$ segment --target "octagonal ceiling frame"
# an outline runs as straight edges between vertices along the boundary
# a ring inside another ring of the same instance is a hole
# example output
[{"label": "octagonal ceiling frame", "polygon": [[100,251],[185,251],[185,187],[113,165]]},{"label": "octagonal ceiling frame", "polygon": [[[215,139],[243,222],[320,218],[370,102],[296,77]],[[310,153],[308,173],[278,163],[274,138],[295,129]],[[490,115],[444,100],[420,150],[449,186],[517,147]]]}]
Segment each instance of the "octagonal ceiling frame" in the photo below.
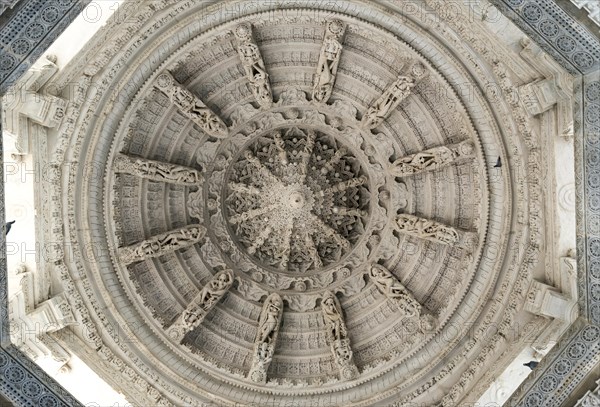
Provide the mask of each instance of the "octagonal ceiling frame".
[{"label": "octagonal ceiling frame", "polygon": [[[570,372],[580,372],[571,380],[562,382],[551,391],[543,392],[540,386],[552,369],[570,359],[568,352],[576,344],[591,339],[585,335],[596,331],[600,324],[600,300],[595,300],[591,294],[592,287],[599,282],[591,274],[591,267],[600,263],[600,257],[595,245],[600,244],[600,237],[592,222],[599,209],[597,204],[600,194],[600,187],[591,181],[598,171],[587,158],[600,152],[600,146],[594,146],[591,142],[591,123],[599,108],[593,90],[600,86],[600,42],[580,26],[552,0],[489,0],[564,68],[572,74],[579,89],[579,98],[574,105],[576,154],[577,224],[578,273],[580,306],[582,310],[580,318],[564,335],[555,347],[512,396],[507,405],[528,405],[529,401],[541,396],[546,405],[558,405],[593,372],[595,365],[593,361],[600,358],[600,351],[585,363],[570,363]],[[19,21],[40,18],[49,5],[58,4],[58,0],[21,0],[14,9],[8,11],[0,16],[0,28],[7,37],[1,37],[0,42],[3,53],[12,55],[14,61],[10,71],[0,77],[0,94],[4,94],[72,21],[89,0],[73,1],[70,8],[64,8],[54,24],[46,25],[47,31],[33,41],[35,45],[27,52],[16,55],[10,45],[21,37],[32,38],[28,33],[29,25],[22,30],[10,31],[11,24],[17,25]],[[1,341],[0,364],[22,371],[25,376],[42,387],[47,395],[57,401],[57,405],[82,405],[12,344],[8,334],[8,304],[5,233],[0,233],[0,337]],[[564,32],[570,33],[577,43],[576,49],[566,52],[558,48],[555,37],[543,32],[535,22],[551,20]],[[14,403],[19,405],[30,402],[18,385],[10,383],[4,375],[0,379],[0,391]],[[0,189],[0,215],[4,215],[4,185]],[[583,57],[583,52],[592,57],[584,63],[574,56]],[[598,344],[598,337],[592,337],[592,342]],[[543,17],[536,17],[538,10]],[[0,166],[0,176],[4,168]]]},{"label": "octagonal ceiling frame", "polygon": [[[573,107],[575,138],[576,215],[577,241],[578,287],[580,314],[579,318],[527,378],[512,395],[506,405],[513,406],[545,405],[552,406],[562,405],[577,388],[591,376],[597,373],[596,369],[600,362],[600,299],[594,299],[593,288],[600,287],[600,280],[592,275],[592,267],[600,267],[600,235],[593,221],[600,211],[600,188],[593,180],[599,176],[600,168],[591,161],[589,157],[600,153],[600,146],[593,144],[593,130],[593,124],[600,115],[600,98],[597,93],[600,88],[600,41],[569,15],[553,0],[491,0],[489,1],[567,71],[573,75],[577,98]],[[560,366],[570,366],[552,391],[546,391],[543,386]],[[574,358],[568,354],[579,345],[592,351],[580,358]],[[560,48],[560,38],[572,38],[576,45],[573,49]],[[558,34],[544,31],[542,23],[547,21],[559,28]],[[587,337],[595,333],[595,337]]]}]

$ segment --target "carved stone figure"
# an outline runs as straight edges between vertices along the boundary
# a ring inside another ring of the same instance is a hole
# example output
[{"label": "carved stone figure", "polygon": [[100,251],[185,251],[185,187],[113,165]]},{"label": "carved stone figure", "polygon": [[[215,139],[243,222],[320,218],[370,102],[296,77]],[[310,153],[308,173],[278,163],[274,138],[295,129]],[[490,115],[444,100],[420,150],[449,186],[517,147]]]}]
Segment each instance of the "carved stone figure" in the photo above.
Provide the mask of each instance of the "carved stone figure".
[{"label": "carved stone figure", "polygon": [[368,129],[372,129],[376,127],[389,116],[390,112],[398,106],[400,102],[408,96],[416,83],[414,78],[407,76],[400,76],[382,95],[374,104],[369,107],[362,120],[362,126]]},{"label": "carved stone figure", "polygon": [[252,365],[249,373],[249,377],[253,382],[262,383],[266,382],[266,373],[273,356],[283,310],[283,303],[281,298],[276,292],[268,296],[263,306],[259,321],[255,342]]},{"label": "carved stone figure", "polygon": [[235,31],[235,35],[237,40],[237,47],[239,56],[252,92],[255,98],[260,105],[265,108],[269,108],[272,104],[272,94],[269,81],[269,76],[267,72],[259,49],[253,38],[251,25],[246,23],[238,25]]},{"label": "carved stone figure", "polygon": [[206,311],[212,307],[225,293],[231,286],[233,282],[233,276],[231,270],[226,270],[217,274],[202,290],[199,295],[198,302],[199,307]]},{"label": "carved stone figure", "polygon": [[282,310],[282,304],[281,299],[277,297],[273,297],[271,300],[266,302],[260,317],[256,340],[258,343],[267,342],[271,342],[275,333],[278,328],[280,315]]},{"label": "carved stone figure", "polygon": [[269,363],[271,362],[275,347],[275,342],[281,319],[282,307],[282,303],[280,297],[276,294],[272,294],[266,301],[259,321],[259,325],[255,342],[254,357],[249,377],[253,381],[261,383],[266,382],[266,373]]},{"label": "carved stone figure", "polygon": [[396,219],[396,224],[397,228],[400,232],[412,235],[421,238],[443,244],[455,244],[459,242],[459,232],[453,228],[434,221],[407,214],[399,214]]},{"label": "carved stone figure", "polygon": [[319,102],[326,102],[329,98],[332,92],[336,77],[338,66],[340,59],[342,48],[341,40],[345,31],[345,24],[338,20],[334,20],[327,23],[325,35],[319,58],[313,89],[313,99]]},{"label": "carved stone figure", "polygon": [[191,92],[176,81],[170,73],[166,71],[159,75],[154,84],[156,88],[160,90],[168,96],[173,104],[178,107],[180,111],[201,127],[206,133],[214,137],[220,138],[224,138],[228,136],[228,129],[224,122],[197,97]]},{"label": "carved stone figure", "polygon": [[119,248],[119,257],[124,264],[129,264],[137,261],[141,261],[146,259],[160,256],[169,252],[190,246],[202,240],[205,236],[206,232],[206,228],[201,225],[190,225],[183,228],[175,230],[155,236],[136,244],[126,247]]},{"label": "carved stone figure", "polygon": [[421,309],[422,307],[405,287],[384,267],[377,264],[372,264],[369,274],[371,279],[381,293],[382,293],[388,298],[396,302],[399,307],[407,317],[416,317],[420,315]]},{"label": "carved stone figure", "polygon": [[460,143],[446,146],[437,147],[400,158],[394,161],[390,168],[390,173],[395,176],[400,177],[406,176],[426,171],[436,170],[463,159],[474,157],[474,145],[469,141],[465,141]]},{"label": "carved stone figure", "polygon": [[115,158],[115,172],[122,172],[132,174],[137,176],[155,181],[186,185],[192,185],[196,186],[203,182],[203,177],[200,171],[187,167],[135,157],[131,157],[121,154]]},{"label": "carved stone figure", "polygon": [[358,375],[358,370],[353,361],[353,356],[347,331],[343,318],[341,307],[337,299],[334,294],[330,292],[326,292],[322,298],[322,303],[321,307],[327,333],[327,339],[331,347],[332,354],[340,371],[341,378],[347,380],[355,379]]},{"label": "carved stone figure", "polygon": [[347,337],[347,331],[343,321],[340,308],[335,297],[332,295],[324,297],[322,305],[322,310],[327,328],[327,333],[331,341],[338,341]]},{"label": "carved stone figure", "polygon": [[208,313],[226,293],[233,284],[233,274],[232,270],[227,269],[219,272],[209,281],[169,328],[167,332],[170,337],[180,342],[186,333],[197,327]]}]

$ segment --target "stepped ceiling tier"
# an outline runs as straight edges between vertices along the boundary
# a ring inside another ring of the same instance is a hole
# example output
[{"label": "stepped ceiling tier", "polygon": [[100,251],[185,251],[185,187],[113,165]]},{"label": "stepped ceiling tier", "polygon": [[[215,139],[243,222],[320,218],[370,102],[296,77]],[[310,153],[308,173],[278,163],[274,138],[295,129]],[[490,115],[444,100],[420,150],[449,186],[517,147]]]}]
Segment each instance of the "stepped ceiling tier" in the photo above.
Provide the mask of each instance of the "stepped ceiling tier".
[{"label": "stepped ceiling tier", "polygon": [[[423,400],[451,404],[485,380],[485,364],[510,351],[510,331],[519,322],[539,330],[546,325],[522,309],[544,245],[539,138],[522,106],[504,97],[521,75],[530,77],[532,70],[519,58],[514,72],[506,67],[518,54],[485,41],[486,31],[466,45],[456,39],[463,23],[414,14],[406,17],[371,3],[338,1],[333,5],[271,10],[266,2],[253,3],[252,10],[228,1],[235,12],[226,13],[223,4],[207,6],[200,2],[153,3],[110,35],[110,40],[70,65],[60,80],[79,83],[75,89],[95,88],[85,97],[76,90],[58,147],[71,167],[62,177],[68,189],[64,196],[65,230],[73,244],[74,261],[62,269],[66,285],[94,348],[129,384],[161,404],[210,403],[225,405],[310,400],[315,405],[369,405]],[[444,3],[432,1],[433,11]]]}]

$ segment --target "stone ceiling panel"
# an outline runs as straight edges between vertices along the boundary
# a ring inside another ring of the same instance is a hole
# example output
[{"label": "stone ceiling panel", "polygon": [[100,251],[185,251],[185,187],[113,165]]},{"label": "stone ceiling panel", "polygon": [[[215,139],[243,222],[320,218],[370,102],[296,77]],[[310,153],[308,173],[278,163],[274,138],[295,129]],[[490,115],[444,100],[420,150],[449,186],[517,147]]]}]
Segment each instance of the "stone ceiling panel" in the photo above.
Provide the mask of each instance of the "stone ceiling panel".
[{"label": "stone ceiling panel", "polygon": [[[206,7],[190,2],[141,5],[137,17],[125,25],[85,64],[76,61],[64,73],[77,81],[80,98],[71,100],[58,148],[59,158],[76,164],[63,174],[65,226],[76,256],[63,275],[69,293],[82,300],[77,316],[88,324],[99,352],[136,385],[152,382],[152,396],[161,403],[217,402],[223,404],[310,399],[321,405],[366,404],[389,401],[456,401],[475,384],[486,360],[506,350],[505,336],[512,323],[533,319],[521,308],[543,243],[540,153],[536,128],[519,104],[489,92],[490,78],[499,78],[506,96],[513,87],[513,74],[493,54],[517,56],[482,44],[470,53],[449,38],[441,39],[428,33],[429,20],[387,15],[374,3],[339,1],[336,6],[275,10],[266,4],[227,16],[220,5]],[[451,332],[473,325],[480,328],[469,341]],[[84,262],[85,247],[95,247],[95,261]],[[498,329],[493,341],[479,335],[493,325]],[[369,16],[353,17],[355,12],[369,6]],[[122,334],[115,327],[136,327]],[[509,171],[509,165],[526,171]]]}]

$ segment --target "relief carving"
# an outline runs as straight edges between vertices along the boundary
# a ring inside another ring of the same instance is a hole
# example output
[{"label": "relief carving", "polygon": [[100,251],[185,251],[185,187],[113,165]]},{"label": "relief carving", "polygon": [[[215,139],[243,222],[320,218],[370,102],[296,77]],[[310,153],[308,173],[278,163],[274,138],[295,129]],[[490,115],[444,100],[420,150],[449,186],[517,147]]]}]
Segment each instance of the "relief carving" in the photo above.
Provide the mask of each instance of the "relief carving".
[{"label": "relief carving", "polygon": [[237,44],[238,53],[248,81],[250,82],[250,88],[256,100],[262,108],[270,108],[273,102],[271,89],[269,81],[269,77],[259,49],[254,40],[251,25],[246,22],[237,26],[235,33]]},{"label": "relief carving", "polygon": [[369,275],[371,280],[380,292],[393,301],[394,301],[405,316],[410,318],[415,317],[420,317],[422,306],[405,287],[395,278],[391,272],[384,267],[378,264],[373,264],[370,268]]},{"label": "relief carving", "polygon": [[359,373],[357,368],[354,363],[352,350],[350,346],[347,329],[343,318],[341,306],[334,294],[330,292],[326,292],[322,298],[322,303],[321,307],[326,329],[327,340],[331,348],[332,353],[342,379],[349,380],[356,378]]},{"label": "relief carving", "polygon": [[174,77],[169,72],[165,71],[158,76],[154,84],[155,87],[162,91],[181,112],[197,124],[204,131],[211,136],[218,138],[224,138],[228,136],[228,129],[224,122],[197,97],[191,92],[176,81]]},{"label": "relief carving", "polygon": [[379,125],[388,117],[392,110],[396,108],[400,103],[404,99],[409,95],[412,89],[416,84],[413,78],[405,76],[400,76],[398,80],[391,85],[375,103],[370,106],[364,115],[361,122],[362,126],[367,129],[373,129]]},{"label": "relief carving", "polygon": [[259,321],[255,342],[252,365],[249,375],[250,380],[257,383],[265,383],[267,378],[266,374],[268,367],[272,360],[282,315],[283,309],[283,303],[281,298],[276,292],[268,296],[263,306]]},{"label": "relief carving", "polygon": [[208,313],[212,309],[231,287],[233,283],[233,271],[228,269],[219,272],[205,285],[199,293],[179,316],[175,322],[168,328],[167,334],[180,343],[186,333],[191,331],[201,324],[203,320]]},{"label": "relief carving", "polygon": [[206,228],[201,225],[190,225],[185,227],[155,236],[136,244],[130,246],[119,248],[119,256],[123,264],[132,264],[131,263],[157,257],[176,250],[188,247],[204,239],[206,232]]},{"label": "relief carving", "polygon": [[200,171],[188,167],[162,162],[150,160],[139,157],[132,157],[120,154],[115,158],[114,171],[118,173],[127,173],[155,181],[171,183],[183,185],[190,185],[197,186],[205,181]]},{"label": "relief carving", "polygon": [[458,243],[460,239],[459,232],[453,228],[434,221],[407,214],[399,214],[396,218],[396,226],[399,231],[416,237],[432,241],[437,243],[450,245]]},{"label": "relief carving", "polygon": [[399,177],[403,177],[423,172],[436,170],[463,159],[474,157],[475,150],[471,141],[465,141],[460,143],[446,146],[439,146],[397,159],[393,162],[388,171],[394,176]]},{"label": "relief carving", "polygon": [[345,25],[342,21],[334,20],[327,23],[322,47],[320,53],[312,94],[313,100],[324,103],[328,100],[332,92],[335,82],[342,49],[341,41],[345,31]]}]

